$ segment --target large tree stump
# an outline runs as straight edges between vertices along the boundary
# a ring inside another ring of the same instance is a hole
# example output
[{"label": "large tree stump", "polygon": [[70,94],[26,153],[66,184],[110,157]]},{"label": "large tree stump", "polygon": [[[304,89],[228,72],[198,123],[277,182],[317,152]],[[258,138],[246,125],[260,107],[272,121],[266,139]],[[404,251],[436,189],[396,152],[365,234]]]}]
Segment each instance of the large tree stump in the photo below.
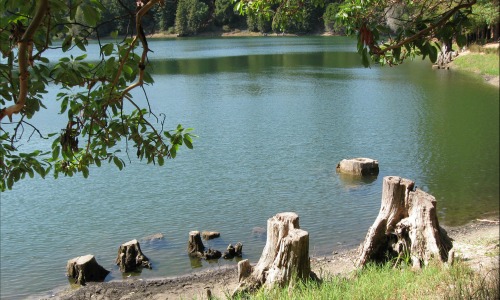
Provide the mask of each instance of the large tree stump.
[{"label": "large tree stump", "polygon": [[145,267],[151,269],[151,266],[148,258],[142,253],[139,242],[135,239],[123,244],[119,247],[118,254],[116,259],[116,263],[119,267],[122,272],[130,272],[135,271],[140,268]]},{"label": "large tree stump", "polygon": [[414,267],[419,267],[423,264],[427,265],[430,260],[434,258],[443,262],[447,261],[449,251],[452,247],[451,241],[444,230],[439,225],[436,212],[436,201],[434,197],[419,189],[414,191],[414,181],[393,176],[388,176],[383,179],[382,202],[378,216],[368,232],[364,242],[359,249],[360,256],[357,262],[357,266],[363,266],[370,261],[382,261],[393,258],[401,258],[409,254]]},{"label": "large tree stump", "polygon": [[89,254],[90,255],[80,256],[72,259],[67,262],[67,276],[74,279],[77,284],[84,285],[88,282],[102,282],[105,278],[110,272],[99,265],[93,255]]},{"label": "large tree stump", "polygon": [[[267,239],[265,247],[261,256],[249,277],[244,274],[238,274],[238,279],[243,279],[233,294],[255,291],[263,285],[270,287],[276,284],[282,287],[296,279],[304,279],[309,278],[311,274],[309,252],[309,233],[299,228],[299,218],[297,214],[292,212],[286,212],[275,215],[267,221]],[[248,272],[248,268],[242,268],[241,272]]]}]

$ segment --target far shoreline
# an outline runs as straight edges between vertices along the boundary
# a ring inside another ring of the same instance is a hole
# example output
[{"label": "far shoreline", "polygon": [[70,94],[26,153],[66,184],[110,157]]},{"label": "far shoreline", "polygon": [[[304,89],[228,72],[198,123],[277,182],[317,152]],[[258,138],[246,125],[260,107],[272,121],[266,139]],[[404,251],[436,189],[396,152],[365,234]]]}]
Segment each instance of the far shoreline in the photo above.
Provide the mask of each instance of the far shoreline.
[{"label": "far shoreline", "polygon": [[[214,31],[208,31],[192,36],[185,37],[188,38],[212,38],[222,37],[220,38],[229,37],[261,37],[270,36],[283,37],[281,36],[289,37],[312,36],[325,36],[323,37],[341,36],[332,34],[326,31],[313,33],[302,35],[298,34],[276,33],[272,33],[266,34],[259,32],[253,32],[243,29],[237,29],[230,31],[224,31],[220,30]],[[463,72],[471,74],[477,74],[481,76],[488,84],[495,86],[498,88],[500,87],[500,76],[483,75],[473,72],[462,70],[454,66],[452,61],[450,65],[450,70]],[[163,32],[146,35],[147,38],[156,39],[179,38],[184,38],[182,37],[178,37],[177,34],[171,34]],[[499,47],[499,43],[491,43],[484,45],[487,47]],[[467,55],[470,51],[464,51],[458,55]]]}]

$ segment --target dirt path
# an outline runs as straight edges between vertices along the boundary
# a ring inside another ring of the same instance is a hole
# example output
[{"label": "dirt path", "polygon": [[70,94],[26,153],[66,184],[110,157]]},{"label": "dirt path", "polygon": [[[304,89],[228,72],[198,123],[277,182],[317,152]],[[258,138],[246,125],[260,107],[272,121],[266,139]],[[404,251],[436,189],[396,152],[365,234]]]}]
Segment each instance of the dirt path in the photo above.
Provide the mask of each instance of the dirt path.
[{"label": "dirt path", "polygon": [[[101,283],[91,283],[84,287],[74,290],[67,290],[50,299],[118,299],[122,300],[131,299],[161,300],[168,299],[207,299],[208,289],[212,295],[220,299],[226,299],[237,286],[237,270],[235,266],[209,270],[202,272],[178,277],[150,280],[139,279]],[[499,258],[499,226],[498,219],[494,220],[477,220],[467,225],[455,228],[446,228],[450,237],[454,240],[454,246],[457,259],[461,259],[467,262],[474,269],[479,271],[498,270]],[[321,278],[336,275],[347,275],[355,269],[354,264],[356,257],[356,249],[351,249],[339,253],[335,253],[331,256],[311,259],[312,270]]]}]

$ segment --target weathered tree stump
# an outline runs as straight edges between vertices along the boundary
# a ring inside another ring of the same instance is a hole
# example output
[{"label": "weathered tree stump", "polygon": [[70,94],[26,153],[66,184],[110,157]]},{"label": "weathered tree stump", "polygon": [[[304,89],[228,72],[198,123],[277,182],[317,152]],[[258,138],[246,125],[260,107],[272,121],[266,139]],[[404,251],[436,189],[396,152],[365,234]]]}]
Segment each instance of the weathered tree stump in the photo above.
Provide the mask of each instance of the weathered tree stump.
[{"label": "weathered tree stump", "polygon": [[67,276],[74,279],[77,284],[84,285],[88,282],[102,282],[105,278],[110,272],[99,265],[93,255],[89,254],[90,255],[80,256],[67,261]]},{"label": "weathered tree stump", "polygon": [[337,172],[354,175],[364,176],[371,175],[377,175],[379,172],[379,168],[378,161],[368,158],[355,158],[351,159],[343,159],[337,166]]},{"label": "weathered tree stump", "polygon": [[[263,285],[269,287],[276,284],[282,287],[296,279],[305,279],[311,276],[309,252],[309,233],[299,228],[299,218],[297,214],[292,212],[286,212],[275,215],[267,221],[267,241],[261,257],[250,275],[246,277],[241,273],[238,274],[238,278],[245,278],[239,285],[236,289],[233,294],[249,292],[255,291]],[[241,270],[247,270],[238,268]]]},{"label": "weathered tree stump", "polygon": [[190,233],[189,231],[188,244],[187,251],[189,256],[194,257],[203,257],[203,253],[205,249],[205,247],[201,239],[200,232],[198,231],[191,231]]},{"label": "weathered tree stump", "polygon": [[414,181],[393,176],[388,176],[383,179],[382,202],[378,216],[368,232],[364,242],[359,249],[360,255],[356,265],[363,267],[368,261],[382,261],[393,258],[399,259],[408,255],[414,267],[421,267],[422,264],[427,265],[433,258],[443,262],[447,261],[449,251],[452,247],[451,241],[444,230],[439,225],[436,212],[436,201],[434,197],[419,189],[414,190]]},{"label": "weathered tree stump", "polygon": [[239,262],[238,263],[238,282],[240,282],[249,276],[252,272],[252,267],[248,259],[246,259]]},{"label": "weathered tree stump", "polygon": [[139,242],[135,239],[121,245],[119,248],[117,257],[116,262],[122,272],[130,272],[135,271],[140,268],[145,267],[151,269],[151,266],[148,258],[142,253]]},{"label": "weathered tree stump", "polygon": [[228,259],[232,259],[235,257],[242,257],[242,248],[243,246],[241,242],[239,242],[234,246],[231,244],[229,244],[226,251],[224,252],[223,257],[223,258]]},{"label": "weathered tree stump", "polygon": [[220,251],[212,249],[208,249],[203,252],[203,254],[202,258],[207,259],[205,260],[217,259],[221,258],[222,254]]}]

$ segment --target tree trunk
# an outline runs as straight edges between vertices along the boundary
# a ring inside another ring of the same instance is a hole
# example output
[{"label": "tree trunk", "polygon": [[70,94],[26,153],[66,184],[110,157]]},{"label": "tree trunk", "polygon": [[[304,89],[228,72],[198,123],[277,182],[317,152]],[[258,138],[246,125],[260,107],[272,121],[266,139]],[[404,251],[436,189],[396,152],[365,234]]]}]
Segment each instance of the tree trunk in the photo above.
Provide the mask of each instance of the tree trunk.
[{"label": "tree trunk", "polygon": [[190,231],[189,234],[187,251],[189,256],[194,257],[203,257],[203,253],[205,249],[205,247],[202,242],[200,232],[198,231]]},{"label": "tree trunk", "polygon": [[[267,241],[261,257],[250,275],[246,279],[245,274],[239,273],[237,278],[245,278],[234,292],[235,294],[255,291],[263,285],[269,287],[276,284],[282,287],[289,283],[293,283],[294,279],[304,279],[309,278],[311,274],[309,252],[309,233],[299,228],[299,218],[297,214],[290,212],[285,213],[280,213],[267,220]],[[247,268],[242,268],[242,270],[247,270]]]},{"label": "tree trunk", "polygon": [[135,239],[123,244],[119,247],[118,254],[116,260],[116,264],[119,265],[121,272],[128,272],[135,271],[139,268],[144,267],[151,269],[151,266],[148,258],[142,253],[139,242]]},{"label": "tree trunk", "polygon": [[436,201],[434,197],[419,189],[414,191],[414,182],[410,180],[392,176],[388,176],[383,179],[382,202],[378,217],[370,228],[364,242],[359,249],[360,256],[357,262],[357,266],[363,266],[370,261],[382,261],[394,258],[400,259],[406,256],[410,258],[414,267],[419,267],[423,264],[427,265],[433,258],[443,262],[447,261],[449,251],[452,247],[451,241],[444,230],[439,225],[436,212]]},{"label": "tree trunk", "polygon": [[110,272],[105,269],[97,263],[93,255],[89,254],[89,255],[77,257],[72,259],[67,262],[67,276],[74,279],[77,284],[84,285],[88,282],[102,282],[105,278]]}]

